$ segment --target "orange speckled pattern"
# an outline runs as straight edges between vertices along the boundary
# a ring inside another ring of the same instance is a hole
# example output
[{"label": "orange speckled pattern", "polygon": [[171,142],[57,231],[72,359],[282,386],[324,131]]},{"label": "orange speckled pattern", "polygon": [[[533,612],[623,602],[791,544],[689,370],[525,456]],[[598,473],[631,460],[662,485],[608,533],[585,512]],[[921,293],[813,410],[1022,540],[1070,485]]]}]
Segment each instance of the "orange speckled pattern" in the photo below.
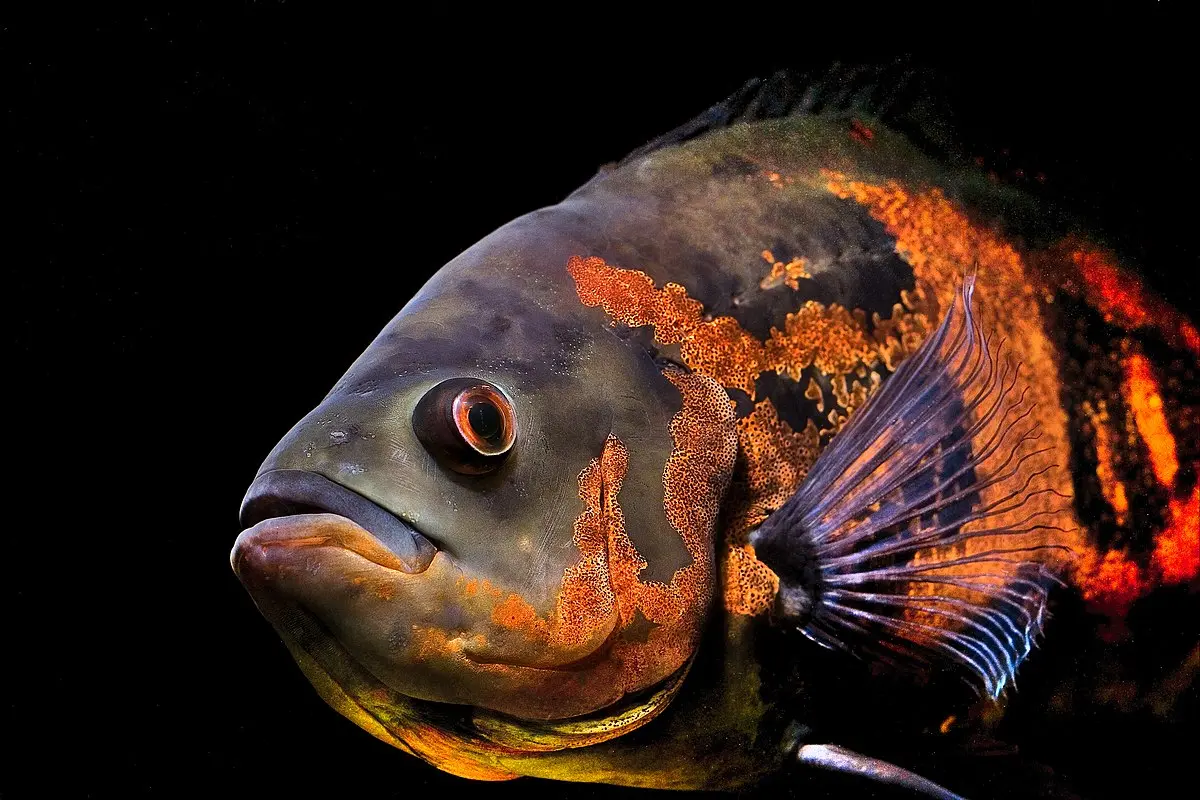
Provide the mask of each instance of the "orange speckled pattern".
[{"label": "orange speckled pattern", "polygon": [[[669,583],[644,582],[638,577],[647,564],[628,536],[618,497],[630,456],[624,444],[610,435],[602,454],[580,474],[580,495],[587,507],[576,523],[576,538],[583,558],[565,579],[559,611],[561,636],[594,617],[603,621],[615,606],[621,628],[612,645],[612,660],[618,665],[616,679],[627,693],[653,684],[681,668],[694,651],[713,588],[712,543],[721,499],[736,456],[736,434],[732,409],[724,392],[709,377],[667,370],[666,377],[679,389],[683,405],[670,424],[674,447],[663,474],[664,506],[668,521],[682,538],[692,562],[676,571]],[[648,633],[634,630],[639,619],[648,624]]]},{"label": "orange speckled pattern", "polygon": [[702,319],[702,305],[689,297],[681,285],[669,283],[659,291],[646,273],[611,268],[602,259],[571,257],[567,270],[575,280],[579,297],[586,306],[601,306],[614,321],[632,327],[653,325],[655,339],[662,344],[679,344],[684,361],[692,368],[711,376],[723,386],[734,386],[753,395],[755,378],[765,369],[762,344],[749,334],[730,316],[708,321]]},{"label": "orange speckled pattern", "polygon": [[799,310],[787,315],[783,331],[773,328],[764,348],[765,360],[769,367],[798,381],[801,371],[811,364],[825,374],[846,374],[861,362],[874,364],[875,347],[868,337],[864,325],[854,319],[847,310],[836,304],[826,307],[814,301],[807,301]]},{"label": "orange speckled pattern", "polygon": [[724,596],[726,608],[733,613],[749,615],[762,614],[771,607],[780,582],[774,572],[756,558],[753,547],[747,543],[750,532],[799,487],[819,452],[819,434],[811,419],[802,433],[796,433],[779,417],[771,400],[763,400],[756,405],[752,412],[737,422],[742,456],[730,493],[725,522]]},{"label": "orange speckled pattern", "polygon": [[610,541],[616,533],[624,534],[624,520],[617,499],[628,464],[628,453],[618,440],[610,436],[600,457],[592,461],[579,476],[579,495],[586,508],[575,522],[573,539],[580,552],[580,561],[565,573],[557,604],[555,636],[561,640],[576,640],[592,630],[606,623],[617,608],[616,581],[610,579],[611,565]]},{"label": "orange speckled pattern", "polygon": [[670,370],[663,374],[680,390],[684,406],[670,423],[674,448],[664,471],[664,506],[667,518],[683,539],[693,563],[677,571],[670,585],[649,584],[650,590],[640,606],[648,620],[664,624],[706,607],[712,593],[713,543],[721,504],[737,455],[737,436],[733,409],[725,392],[710,378],[701,374]]},{"label": "orange speckled pattern", "polygon": [[[809,300],[785,318],[782,330],[774,327],[765,343],[759,341],[730,316],[705,320],[702,305],[688,296],[684,287],[669,283],[659,290],[644,272],[610,266],[603,259],[575,257],[567,265],[583,304],[601,307],[614,322],[631,326],[652,325],[659,344],[679,343],[681,357],[688,367],[729,389],[739,389],[754,397],[756,377],[768,370],[797,381],[805,368],[812,366],[829,378],[840,408],[830,408],[826,432],[835,431],[880,382],[882,377],[872,369],[880,364],[894,364],[916,348],[929,328],[929,316],[914,309],[921,300],[919,292],[912,295],[913,306],[896,305],[890,320],[876,319],[873,331],[868,334],[864,316]],[[724,605],[732,613],[755,615],[767,611],[778,587],[778,578],[756,558],[747,540],[749,532],[794,491],[819,453],[819,431],[812,423],[800,434],[779,417],[770,401],[762,401],[736,426],[740,454],[723,511],[722,576]]]},{"label": "orange speckled pattern", "polygon": [[755,398],[755,381],[763,371],[773,371],[797,379],[801,371],[811,364],[830,376],[845,375],[861,364],[871,367],[914,344],[913,339],[896,338],[918,330],[922,336],[929,328],[925,314],[915,314],[897,304],[890,320],[877,320],[876,336],[867,335],[865,321],[835,303],[827,307],[816,301],[806,301],[797,311],[788,314],[782,329],[773,328],[766,343],[759,341],[730,316],[705,320],[702,304],[688,296],[685,288],[672,282],[657,290],[652,279],[643,272],[609,266],[603,259],[571,257],[568,268],[584,305],[601,307],[614,322],[633,327],[653,325],[655,340],[661,344],[679,344],[682,359],[691,369],[708,375],[726,388],[738,389]]},{"label": "orange speckled pattern", "polygon": [[799,257],[790,259],[787,263],[777,260],[770,250],[764,250],[761,256],[771,267],[770,273],[760,281],[760,288],[768,289],[783,285],[795,291],[799,289],[799,280],[812,277],[807,270],[806,260]]}]

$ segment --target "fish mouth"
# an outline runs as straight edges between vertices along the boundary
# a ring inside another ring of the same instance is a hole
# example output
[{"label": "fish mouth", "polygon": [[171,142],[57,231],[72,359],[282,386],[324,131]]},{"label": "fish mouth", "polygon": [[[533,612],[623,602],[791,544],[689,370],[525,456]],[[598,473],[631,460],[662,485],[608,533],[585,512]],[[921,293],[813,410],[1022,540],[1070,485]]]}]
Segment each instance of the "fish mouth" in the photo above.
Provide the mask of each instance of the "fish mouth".
[{"label": "fish mouth", "polygon": [[[438,551],[437,547],[413,526],[366,497],[317,473],[294,469],[277,469],[260,474],[252,483],[241,506],[240,521],[245,530],[239,540],[249,535],[261,544],[269,543],[294,547],[331,545],[344,547],[383,567],[410,574],[425,572]],[[322,526],[320,534],[309,536],[304,533],[308,526],[286,524],[290,519],[324,514],[339,516],[353,525]]]}]

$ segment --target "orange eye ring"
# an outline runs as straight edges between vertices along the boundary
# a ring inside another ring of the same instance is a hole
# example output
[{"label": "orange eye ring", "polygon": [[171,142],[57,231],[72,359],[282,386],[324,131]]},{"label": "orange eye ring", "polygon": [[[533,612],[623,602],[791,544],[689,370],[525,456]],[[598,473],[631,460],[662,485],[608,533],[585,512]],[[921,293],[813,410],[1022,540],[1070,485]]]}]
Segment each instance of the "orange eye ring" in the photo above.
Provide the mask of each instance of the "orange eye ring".
[{"label": "orange eye ring", "polygon": [[452,404],[453,418],[459,434],[467,445],[483,456],[498,456],[507,452],[515,441],[515,418],[511,402],[491,384],[480,383],[460,391],[455,397]]},{"label": "orange eye ring", "polygon": [[479,475],[496,470],[513,449],[517,435],[515,411],[511,400],[496,386],[478,378],[454,378],[442,382],[427,391],[414,409],[412,421],[414,432],[426,449],[444,466],[462,474]]}]

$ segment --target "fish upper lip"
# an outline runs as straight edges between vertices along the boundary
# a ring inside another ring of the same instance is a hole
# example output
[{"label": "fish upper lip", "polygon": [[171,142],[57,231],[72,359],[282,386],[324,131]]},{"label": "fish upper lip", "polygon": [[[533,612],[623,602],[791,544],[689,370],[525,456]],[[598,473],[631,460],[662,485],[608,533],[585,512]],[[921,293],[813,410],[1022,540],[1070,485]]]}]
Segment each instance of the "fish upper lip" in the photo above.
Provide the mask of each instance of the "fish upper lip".
[{"label": "fish upper lip", "polygon": [[240,519],[244,528],[249,528],[264,520],[301,514],[330,513],[345,517],[369,533],[398,558],[405,571],[411,573],[424,572],[438,551],[437,547],[410,524],[362,495],[317,473],[295,469],[278,469],[259,474],[251,484],[241,506]]}]

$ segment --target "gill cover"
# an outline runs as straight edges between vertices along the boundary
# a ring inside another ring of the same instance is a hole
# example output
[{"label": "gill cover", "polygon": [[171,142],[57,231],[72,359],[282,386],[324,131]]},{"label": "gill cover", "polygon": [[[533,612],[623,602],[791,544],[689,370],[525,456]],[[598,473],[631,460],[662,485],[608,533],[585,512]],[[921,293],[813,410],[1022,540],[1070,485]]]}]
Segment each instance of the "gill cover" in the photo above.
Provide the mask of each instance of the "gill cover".
[{"label": "gill cover", "polygon": [[908,666],[946,663],[962,668],[993,698],[1009,684],[1043,626],[1048,590],[1056,579],[1037,552],[1054,546],[1026,544],[1024,535],[1051,527],[1043,521],[1060,510],[1049,499],[1065,497],[1042,483],[1051,466],[1029,474],[1023,465],[1038,453],[1038,423],[1029,421],[1032,403],[1019,383],[1019,366],[1000,354],[1001,346],[988,342],[971,309],[975,284],[971,275],[938,328],[837,435],[815,463],[804,485],[751,537],[759,555],[782,579],[774,610],[776,618],[824,646]]}]

